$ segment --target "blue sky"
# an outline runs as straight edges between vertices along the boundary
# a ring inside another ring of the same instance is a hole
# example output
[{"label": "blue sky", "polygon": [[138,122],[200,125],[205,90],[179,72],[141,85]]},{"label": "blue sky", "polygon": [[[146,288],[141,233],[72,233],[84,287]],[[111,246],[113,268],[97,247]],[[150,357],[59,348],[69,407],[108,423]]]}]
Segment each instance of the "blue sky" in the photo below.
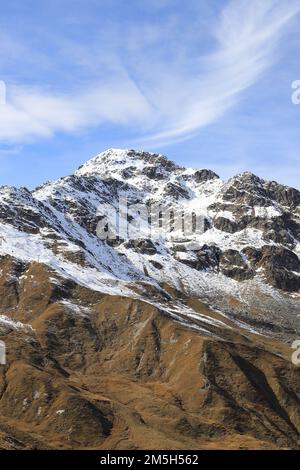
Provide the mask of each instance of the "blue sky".
[{"label": "blue sky", "polygon": [[291,104],[292,82],[300,78],[300,0],[129,0],[11,0],[1,4],[0,31],[0,78],[6,85],[6,104],[0,104],[0,183],[33,187],[46,180],[69,174],[88,158],[110,147],[135,148],[159,152],[184,165],[212,169],[225,179],[244,170],[300,188],[300,107]]}]

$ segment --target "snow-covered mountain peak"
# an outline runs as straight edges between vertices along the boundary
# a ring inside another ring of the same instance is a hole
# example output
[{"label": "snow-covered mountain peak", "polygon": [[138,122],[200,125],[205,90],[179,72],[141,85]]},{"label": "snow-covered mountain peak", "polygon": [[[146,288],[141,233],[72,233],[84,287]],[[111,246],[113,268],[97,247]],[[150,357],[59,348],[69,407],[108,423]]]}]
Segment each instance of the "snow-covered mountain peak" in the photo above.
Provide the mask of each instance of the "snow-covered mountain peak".
[{"label": "snow-covered mountain peak", "polygon": [[187,168],[181,166],[161,154],[147,152],[142,150],[124,149],[110,149],[89,160],[79,168],[74,174],[75,178],[95,177],[104,182],[108,182],[112,180],[117,181],[123,185],[126,184],[131,187],[132,195],[136,191],[142,191],[144,200],[153,200],[164,199],[166,202],[170,200],[193,200],[201,196],[203,203],[205,207],[209,205],[211,196],[214,200],[217,193],[223,184],[218,175],[211,170]]},{"label": "snow-covered mountain peak", "polygon": [[181,168],[162,155],[143,151],[139,151],[131,149],[108,149],[108,150],[97,155],[79,167],[75,174],[77,176],[100,176],[106,178],[112,177],[116,178],[129,176],[128,171],[133,176],[143,172],[147,168],[156,167],[169,172]]},{"label": "snow-covered mountain peak", "polygon": [[[300,291],[300,220],[298,210],[300,206],[300,194],[297,190],[263,180],[248,172],[244,173],[224,182],[211,170],[183,168],[159,154],[133,150],[110,149],[89,160],[72,175],[45,184],[33,191],[6,187],[0,188],[0,255],[13,257],[25,263],[43,263],[66,278],[99,291],[136,295],[136,290],[143,291],[145,283],[161,295],[160,286],[168,285],[185,295],[197,297],[224,310],[224,298],[235,297],[237,307],[227,304],[228,311],[252,308],[253,293],[258,289],[266,303],[261,307],[264,311],[270,307],[270,297],[280,298],[284,312]],[[137,205],[143,205],[154,212],[162,204],[167,208],[163,217],[171,216],[163,228],[171,229],[157,240],[158,228],[146,225],[140,230]],[[115,228],[116,212],[126,199],[123,221],[131,226],[116,237],[99,237],[98,226],[103,226],[111,234],[118,234]],[[183,227],[195,216],[201,219],[202,230],[182,233]],[[187,223],[173,224],[174,214],[184,217]],[[244,302],[246,306],[239,308],[240,302]]]},{"label": "snow-covered mountain peak", "polygon": [[253,173],[249,171],[244,171],[230,178],[228,182],[234,182],[238,181],[243,183],[255,185],[259,185],[263,183],[263,180]]}]

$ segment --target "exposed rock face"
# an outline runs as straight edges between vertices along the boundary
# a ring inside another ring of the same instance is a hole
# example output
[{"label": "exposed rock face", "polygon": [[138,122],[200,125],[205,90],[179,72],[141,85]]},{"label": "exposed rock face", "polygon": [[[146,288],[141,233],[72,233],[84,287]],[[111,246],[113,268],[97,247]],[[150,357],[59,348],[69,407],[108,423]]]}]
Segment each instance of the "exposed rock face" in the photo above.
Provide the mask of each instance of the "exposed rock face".
[{"label": "exposed rock face", "polygon": [[227,276],[237,280],[238,281],[242,281],[248,279],[254,278],[254,272],[248,264],[244,259],[242,255],[236,250],[228,250],[223,252],[220,258],[220,268],[223,273]]},{"label": "exposed rock face", "polygon": [[180,184],[168,183],[167,184],[165,187],[164,192],[166,196],[170,196],[176,200],[181,199],[179,198],[189,199],[190,197],[189,192],[183,187]]},{"label": "exposed rock face", "polygon": [[205,170],[199,170],[195,172],[194,177],[194,178],[197,183],[201,183],[206,182],[210,180],[217,179],[220,177],[215,173],[213,171],[204,169]]},{"label": "exposed rock face", "polygon": [[271,182],[265,182],[265,186],[270,198],[274,199],[277,203],[293,208],[297,208],[300,203],[300,192],[294,188],[287,187],[279,184],[273,181]]},{"label": "exposed rock face", "polygon": [[130,241],[124,243],[125,248],[132,248],[134,249],[141,254],[154,255],[157,253],[157,249],[155,245],[152,240],[148,239],[144,239],[146,240],[128,240]]},{"label": "exposed rock face", "polygon": [[204,245],[198,252],[197,255],[198,263],[198,269],[202,270],[209,269],[219,269],[220,258],[221,250],[217,247],[213,245],[211,246]]},{"label": "exposed rock face", "polygon": [[[224,182],[212,171],[182,168],[161,155],[134,151],[109,150],[89,161],[73,175],[45,184],[33,191],[6,187],[0,188],[0,339],[6,342],[7,364],[0,367],[0,449],[61,448],[134,449],[299,448],[300,417],[299,412],[299,369],[291,361],[292,341],[299,338],[300,244],[300,194],[297,190],[263,180],[248,172]],[[160,229],[172,228],[167,237],[161,229],[152,235],[137,223],[138,207],[145,205],[148,211],[155,202],[170,209],[170,219]],[[202,231],[193,230],[197,225],[192,218],[192,233],[183,233],[173,221],[180,214],[182,228],[188,224],[181,214],[201,208]],[[119,236],[113,222],[129,222],[131,229]],[[128,212],[116,218],[120,198],[128,202]],[[103,224],[108,239],[97,236],[98,224]]]},{"label": "exposed rock face", "polygon": [[235,222],[231,220],[224,217],[219,217],[214,220],[214,226],[219,230],[230,233],[234,233],[240,230],[238,224]]},{"label": "exposed rock face", "polygon": [[281,247],[265,246],[262,251],[262,258],[259,265],[264,267],[267,278],[272,285],[286,290],[295,291],[299,290],[300,286],[300,259],[291,251]]}]

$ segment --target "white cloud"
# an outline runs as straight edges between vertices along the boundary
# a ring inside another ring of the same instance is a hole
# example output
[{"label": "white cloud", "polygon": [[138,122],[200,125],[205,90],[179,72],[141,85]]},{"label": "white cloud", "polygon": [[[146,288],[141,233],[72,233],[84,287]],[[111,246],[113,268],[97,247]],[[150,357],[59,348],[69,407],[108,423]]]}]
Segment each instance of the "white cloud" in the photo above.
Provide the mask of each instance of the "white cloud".
[{"label": "white cloud", "polygon": [[300,1],[285,2],[274,0],[231,0],[223,11],[215,33],[218,45],[217,51],[202,60],[202,71],[199,70],[198,76],[186,77],[177,85],[177,92],[168,97],[166,90],[158,90],[175,104],[170,106],[171,113],[164,109],[164,125],[162,130],[148,137],[144,142],[163,144],[185,139],[194,134],[201,128],[217,120],[229,109],[236,104],[242,92],[255,83],[274,61],[276,57],[277,45],[285,26],[300,10]]},{"label": "white cloud", "polygon": [[123,81],[97,84],[78,94],[68,96],[48,93],[35,89],[13,87],[9,89],[9,98],[6,105],[0,106],[0,141],[19,141],[30,140],[36,137],[50,137],[57,132],[77,132],[87,127],[109,122],[122,125],[133,125],[147,119],[151,112],[150,106],[135,84],[128,78],[123,77]]},{"label": "white cloud", "polygon": [[[133,56],[125,59],[128,72],[118,63],[114,64],[115,56],[113,51],[99,49],[99,59],[103,69],[109,53],[113,64],[108,67],[106,74],[101,70],[101,79],[78,93],[52,92],[34,88],[8,86],[8,103],[0,108],[0,142],[21,142],[40,137],[50,137],[59,132],[75,133],[89,127],[109,123],[124,126],[135,127],[144,144],[159,145],[186,139],[198,132],[200,128],[216,121],[238,102],[242,92],[255,83],[276,59],[277,45],[285,26],[300,10],[300,0],[291,1],[273,0],[230,0],[222,11],[220,17],[212,31],[215,49],[208,55],[197,57],[195,51],[199,42],[199,37],[191,44],[194,32],[187,34],[185,43],[182,36],[170,37],[170,41],[166,41],[166,36],[156,26],[132,27],[133,34],[124,35],[121,39],[127,47],[127,52]],[[74,46],[75,55],[87,69],[85,59],[92,65],[97,61],[96,54],[91,58],[84,53],[85,49]],[[175,25],[178,33],[178,20],[170,22]]]}]

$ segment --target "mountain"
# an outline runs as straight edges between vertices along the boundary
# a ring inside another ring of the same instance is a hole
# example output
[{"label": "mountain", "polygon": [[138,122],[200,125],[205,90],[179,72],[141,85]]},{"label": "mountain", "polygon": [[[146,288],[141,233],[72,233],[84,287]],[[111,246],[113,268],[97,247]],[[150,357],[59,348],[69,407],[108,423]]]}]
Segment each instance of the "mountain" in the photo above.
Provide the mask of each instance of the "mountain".
[{"label": "mountain", "polygon": [[213,171],[184,168],[157,154],[132,150],[111,149],[88,161],[72,175],[42,185],[34,190],[4,186],[0,188],[0,338],[6,344],[7,364],[0,367],[0,448],[81,448],[128,449],[299,448],[300,415],[299,410],[300,385],[299,370],[292,362],[292,343],[299,338],[300,246],[300,191],[272,182],[265,181],[247,171],[224,182]]}]

